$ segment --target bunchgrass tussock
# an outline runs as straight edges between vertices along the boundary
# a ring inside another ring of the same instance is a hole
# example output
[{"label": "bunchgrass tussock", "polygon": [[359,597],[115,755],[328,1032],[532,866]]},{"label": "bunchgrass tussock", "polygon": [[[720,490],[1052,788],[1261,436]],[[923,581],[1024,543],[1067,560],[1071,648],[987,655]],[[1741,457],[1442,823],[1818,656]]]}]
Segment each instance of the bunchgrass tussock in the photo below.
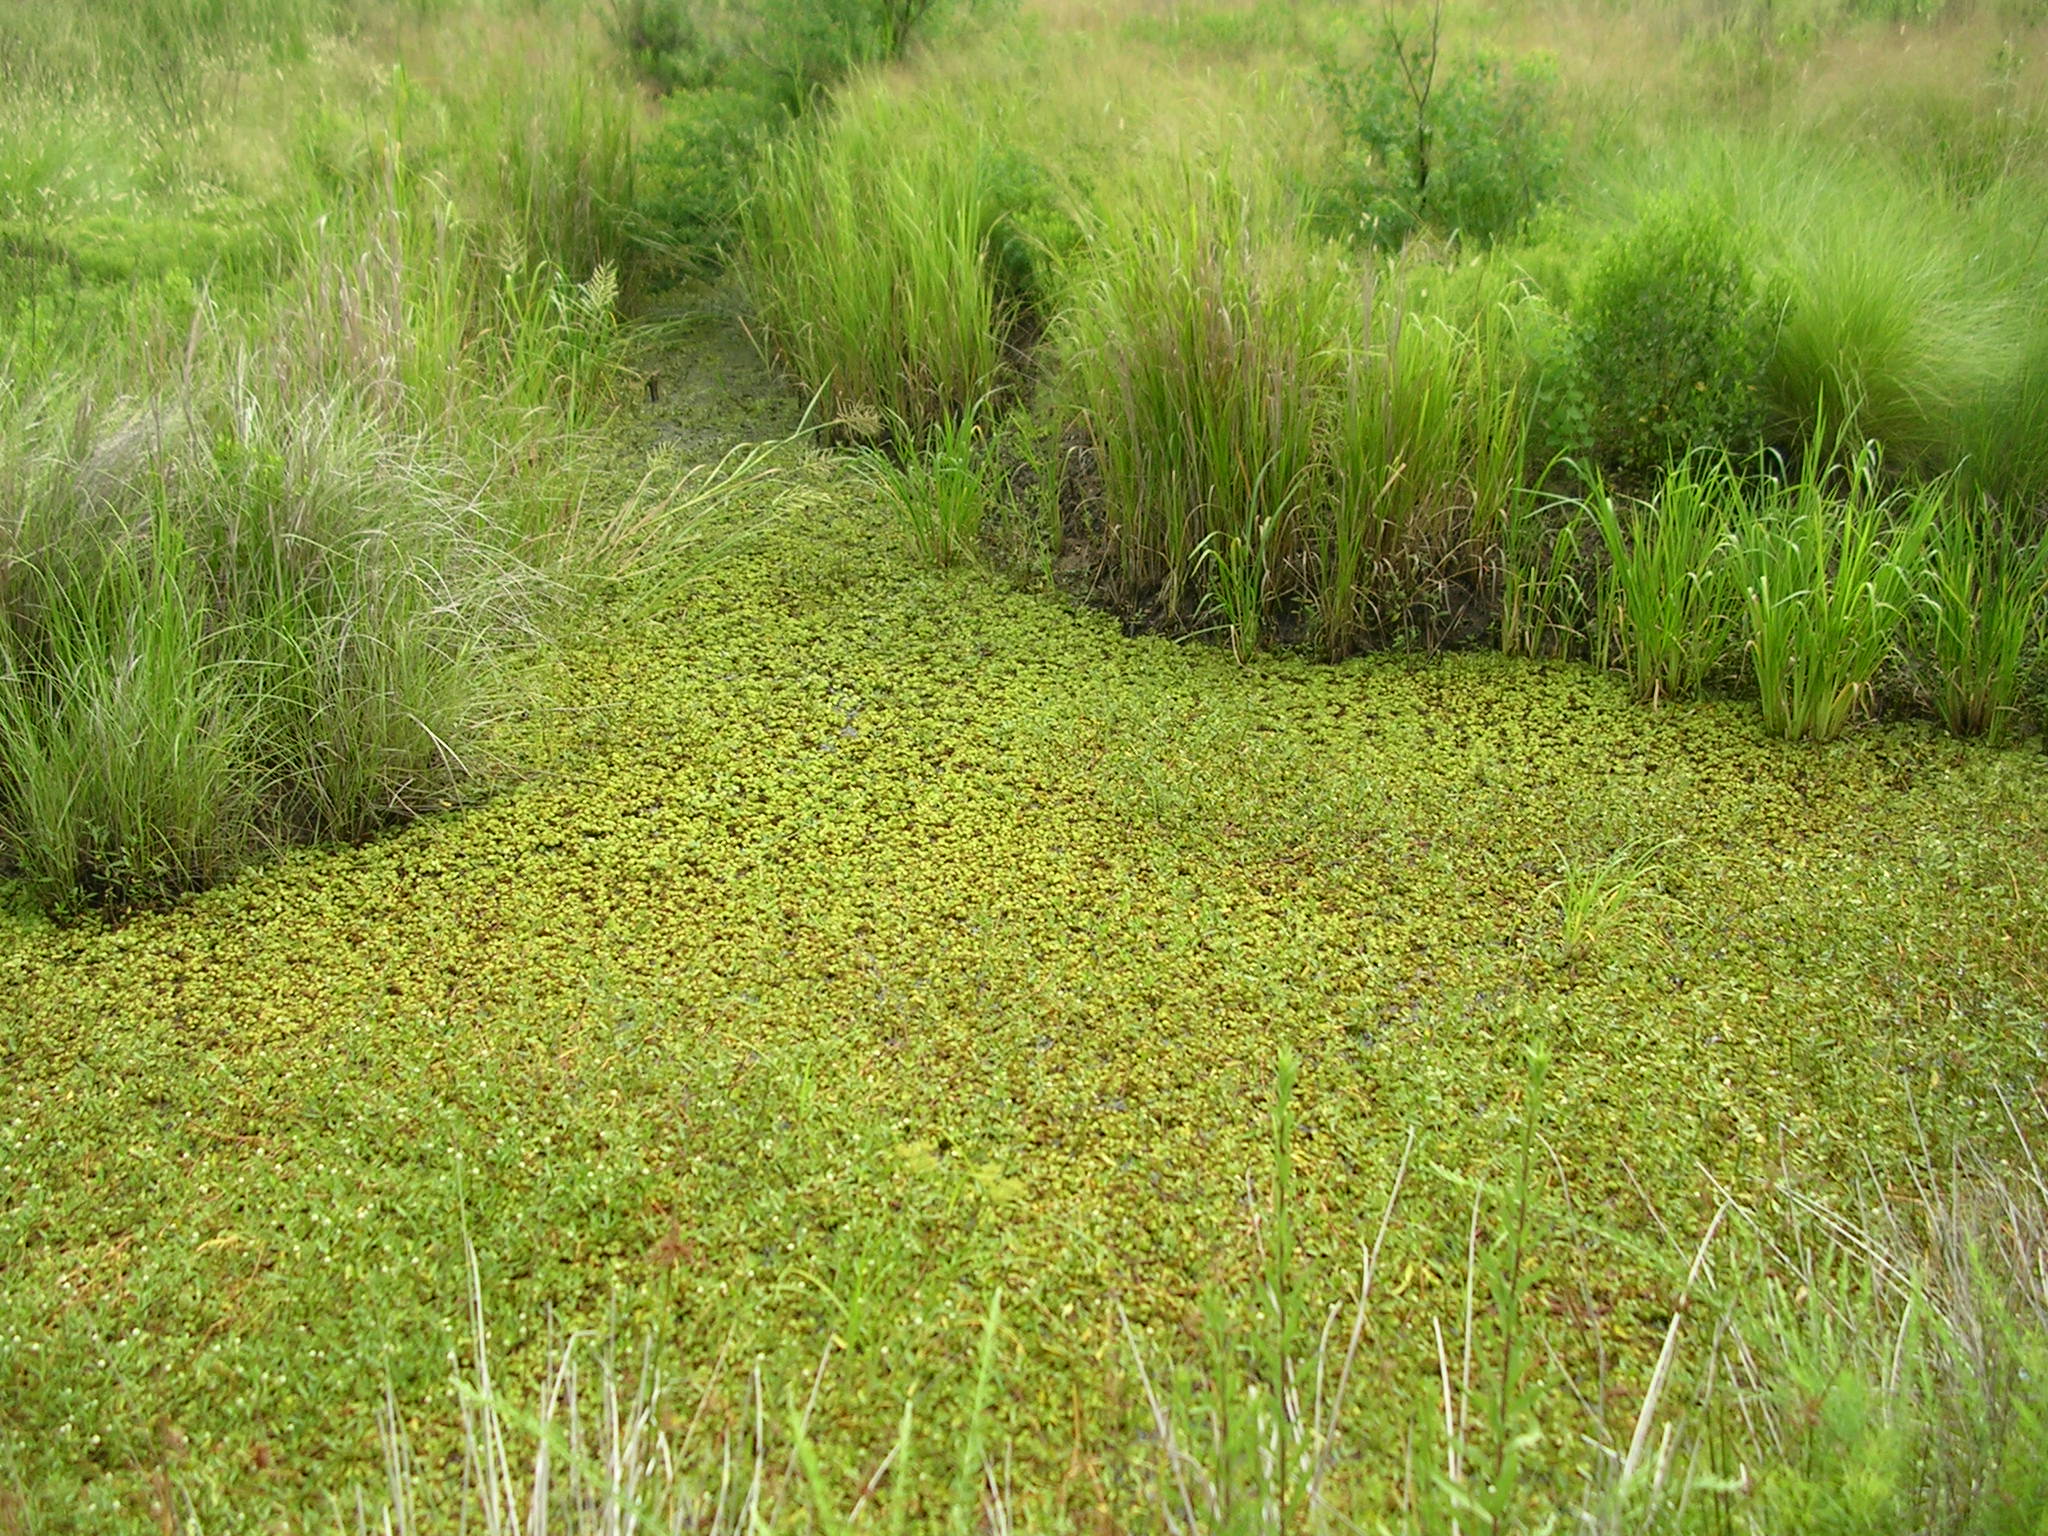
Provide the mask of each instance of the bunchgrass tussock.
[{"label": "bunchgrass tussock", "polygon": [[1427,634],[1450,608],[1454,588],[1474,596],[1495,583],[1513,495],[1521,477],[1527,424],[1517,389],[1489,336],[1469,333],[1439,317],[1409,313],[1398,283],[1383,296],[1369,283],[1362,300],[1357,343],[1346,348],[1340,385],[1334,390],[1324,493],[1314,511],[1315,544],[1309,594],[1324,652],[1336,658],[1369,644],[1404,639],[1418,626]]},{"label": "bunchgrass tussock", "polygon": [[1882,488],[1874,447],[1858,455],[1845,469],[1830,469],[1819,452],[1808,454],[1803,471],[1789,482],[1764,490],[1756,514],[1739,536],[1748,647],[1767,731],[1776,736],[1828,741],[1873,707],[1876,682],[1921,586],[1919,571],[1924,542],[1947,494],[1937,487],[1888,493]]},{"label": "bunchgrass tussock", "polygon": [[1567,965],[1593,958],[1608,941],[1647,922],[1652,901],[1670,905],[1656,890],[1657,859],[1667,845],[1630,842],[1598,858],[1577,858],[1558,850],[1559,877],[1544,889],[1543,895],[1555,904],[1558,922],[1558,958]]},{"label": "bunchgrass tussock", "polygon": [[1957,496],[1940,500],[1929,515],[1924,589],[1908,630],[1912,656],[1937,715],[1952,733],[1999,742],[2018,724],[2028,664],[2042,637],[2044,599],[2048,601],[2048,539],[2020,527],[1989,500]]},{"label": "bunchgrass tussock", "polygon": [[1521,488],[1510,499],[1505,513],[1499,560],[1499,636],[1502,653],[1531,659],[1580,655],[1588,645],[1598,593],[1581,573],[1588,543],[1597,536],[1584,498]]},{"label": "bunchgrass tussock", "polygon": [[1397,284],[1383,284],[1234,199],[1222,180],[1191,190],[1180,213],[1106,231],[1075,290],[1060,342],[1063,396],[1090,439],[1101,484],[1100,522],[1111,580],[1125,600],[1173,626],[1212,620],[1245,653],[1289,625],[1311,634],[1331,657],[1441,626],[1453,591],[1490,585],[1524,446],[1524,413],[1483,338],[1406,307]]},{"label": "bunchgrass tussock", "polygon": [[999,388],[1012,312],[994,273],[990,243],[1000,216],[986,153],[973,124],[934,113],[920,114],[871,92],[846,103],[829,118],[768,148],[741,218],[749,289],[761,341],[783,368],[808,391],[820,395],[827,420],[901,424],[918,435],[972,410]]},{"label": "bunchgrass tussock", "polygon": [[916,556],[939,568],[973,562],[979,551],[983,524],[1000,492],[993,448],[979,410],[972,408],[919,436],[899,422],[890,439],[903,446],[900,459],[885,450],[870,450],[865,461],[868,471],[892,508]]},{"label": "bunchgrass tussock", "polygon": [[1263,621],[1297,575],[1322,468],[1318,426],[1341,364],[1338,348],[1351,315],[1340,271],[1295,246],[1264,243],[1232,227],[1227,188],[1196,193],[1195,210],[1168,221],[1142,221],[1109,237],[1067,316],[1066,387],[1094,445],[1103,491],[1104,534],[1116,580],[1133,598],[1148,597],[1169,622],[1186,621],[1213,599],[1235,635],[1254,644]]},{"label": "bunchgrass tussock", "polygon": [[773,524],[780,513],[789,458],[797,437],[737,445],[714,462],[691,462],[666,444],[651,452],[638,482],[621,499],[604,498],[594,510],[587,497],[545,534],[549,568],[565,573],[564,579],[594,578],[618,597],[626,614],[649,618],[670,611],[700,574]]},{"label": "bunchgrass tussock", "polygon": [[0,534],[1,833],[7,861],[53,906],[90,894],[125,902],[156,899],[210,880],[278,844],[356,838],[449,794],[476,766],[480,729],[492,710],[492,652],[521,630],[541,583],[493,528],[459,463],[342,398],[277,396],[232,348],[200,364],[153,403],[123,402],[89,381],[47,396],[0,399],[0,471],[9,489]]},{"label": "bunchgrass tussock", "polygon": [[1746,520],[1747,492],[1726,459],[1693,454],[1671,469],[1648,499],[1619,496],[1596,483],[1585,498],[1607,558],[1597,613],[1599,633],[1596,648],[1602,659],[1625,670],[1638,697],[1651,703],[1696,697],[1732,647],[1742,621],[1733,531]]}]

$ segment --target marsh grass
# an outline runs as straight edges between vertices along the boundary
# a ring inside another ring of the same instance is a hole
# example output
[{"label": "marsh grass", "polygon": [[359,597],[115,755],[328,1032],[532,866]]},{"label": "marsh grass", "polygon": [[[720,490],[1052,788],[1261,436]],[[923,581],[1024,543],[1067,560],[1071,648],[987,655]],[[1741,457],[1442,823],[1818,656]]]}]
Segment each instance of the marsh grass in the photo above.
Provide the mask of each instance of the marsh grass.
[{"label": "marsh grass", "polygon": [[581,497],[572,513],[551,527],[549,567],[595,576],[629,617],[654,618],[674,610],[700,575],[775,524],[784,506],[790,460],[801,439],[802,432],[786,439],[736,445],[714,463],[692,462],[665,445],[651,453],[637,482],[621,497],[604,496],[595,510]]},{"label": "marsh grass", "polygon": [[822,1460],[813,1417],[838,1344],[828,1340],[808,1383],[770,1385],[757,1359],[746,1373],[738,1415],[721,1414],[730,1342],[711,1365],[693,1402],[661,1369],[651,1339],[629,1353],[616,1329],[568,1334],[552,1352],[529,1406],[494,1380],[486,1300],[474,1248],[469,1248],[468,1360],[452,1360],[460,1415],[460,1478],[430,1477],[415,1451],[406,1416],[389,1387],[376,1415],[385,1475],[377,1498],[359,1489],[340,1528],[362,1536],[412,1536],[453,1527],[495,1536],[621,1536],[640,1530],[722,1536],[798,1528],[835,1533],[854,1531],[864,1513],[886,1510],[894,1530],[906,1529],[915,1476],[928,1470],[948,1485],[940,1510],[927,1513],[933,1529],[1008,1531],[1008,1492],[992,1453],[988,1426],[999,1385],[997,1349],[1003,1323],[1001,1293],[994,1293],[982,1320],[965,1413],[939,1467],[920,1466],[917,1399],[904,1401],[894,1439],[849,1496]]},{"label": "marsh grass", "polygon": [[0,448],[10,513],[0,525],[0,644],[5,656],[0,822],[10,862],[51,906],[98,894],[122,902],[154,900],[207,881],[279,843],[354,839],[446,796],[477,767],[478,734],[492,707],[488,654],[521,626],[542,582],[493,527],[460,465],[344,401],[282,397],[232,351],[157,402],[123,402],[95,392],[8,401]]},{"label": "marsh grass", "polygon": [[1318,635],[1326,653],[1338,658],[1369,643],[1432,628],[1432,617],[1448,611],[1452,586],[1481,593],[1495,582],[1512,500],[1520,479],[1528,423],[1516,386],[1490,337],[1463,332],[1443,318],[1409,313],[1398,286],[1385,304],[1368,289],[1364,304],[1365,344],[1348,355],[1335,410],[1328,501],[1316,519],[1317,551],[1311,579]]},{"label": "marsh grass", "polygon": [[[565,11],[512,17],[449,6],[396,18],[342,4],[278,8],[154,6],[120,24],[73,6],[46,15],[6,65],[30,93],[0,125],[0,247],[34,225],[36,262],[0,303],[16,319],[0,349],[0,565],[1,856],[45,905],[153,902],[216,879],[284,844],[361,839],[390,822],[448,803],[492,760],[482,741],[502,706],[502,657],[571,595],[627,578],[646,593],[656,552],[701,551],[693,511],[747,477],[723,465],[701,489],[675,480],[672,538],[630,527],[642,501],[606,520],[578,516],[590,451],[569,433],[599,426],[632,380],[622,313],[633,241],[636,106],[629,85],[595,70],[584,27]],[[61,142],[47,196],[17,176],[37,107],[83,127]],[[185,103],[140,92],[121,39],[201,81],[213,99]]]},{"label": "marsh grass", "polygon": [[1733,467],[1724,459],[1693,454],[1668,472],[1654,494],[1645,500],[1617,496],[1596,483],[1585,499],[1607,555],[1598,610],[1597,654],[1628,674],[1637,697],[1650,703],[1695,698],[1726,658],[1740,629],[1742,610],[1734,554],[1735,525],[1746,499]]},{"label": "marsh grass", "polygon": [[1148,607],[1169,627],[1214,617],[1240,653],[1253,652],[1280,628],[1309,633],[1331,657],[1437,626],[1453,585],[1482,589],[1490,582],[1523,449],[1524,421],[1515,391],[1493,375],[1484,342],[1438,318],[1417,314],[1327,250],[1257,224],[1249,204],[1235,209],[1227,184],[1216,182],[1188,193],[1195,210],[1108,236],[1078,287],[1061,340],[1063,390],[1092,444],[1101,481],[1101,533],[1113,582],[1127,603]]},{"label": "marsh grass", "polygon": [[2043,602],[2048,599],[2048,540],[2028,536],[1988,501],[1957,496],[1941,503],[1929,517],[1924,591],[1907,631],[1910,651],[1939,718],[1953,734],[2001,741],[2017,726],[2030,657],[2042,639]]},{"label": "marsh grass", "polygon": [[768,148],[741,218],[755,322],[765,348],[806,391],[821,396],[826,420],[855,424],[852,436],[876,437],[896,423],[918,436],[970,412],[1002,384],[1005,340],[1016,315],[995,274],[991,244],[1001,213],[983,148],[968,125],[956,121],[932,127],[907,109],[848,111]]},{"label": "marsh grass", "polygon": [[1860,453],[1846,470],[1831,471],[1820,454],[1809,455],[1804,472],[1785,485],[1767,487],[1739,540],[1749,650],[1767,731],[1776,736],[1826,741],[1839,736],[1857,715],[1873,709],[1876,683],[1919,591],[1923,546],[1947,496],[1939,487],[1885,492],[1874,447]]},{"label": "marsh grass", "polygon": [[1505,655],[1536,658],[1577,656],[1587,649],[1596,611],[1597,592],[1584,576],[1588,541],[1596,535],[1583,498],[1521,489],[1508,501],[1500,559],[1500,645]]},{"label": "marsh grass", "polygon": [[1543,889],[1543,896],[1556,905],[1559,932],[1558,959],[1569,966],[1594,957],[1610,940],[1649,921],[1651,904],[1671,905],[1657,890],[1658,857],[1668,845],[1631,842],[1598,859],[1578,859],[1558,850],[1559,878]]},{"label": "marsh grass", "polygon": [[885,451],[871,451],[865,460],[866,471],[881,488],[914,552],[923,561],[942,568],[974,562],[980,551],[983,526],[1002,491],[989,431],[973,408],[931,429],[920,441],[905,424],[897,423],[891,440],[913,445],[900,461]]},{"label": "marsh grass", "polygon": [[[1259,249],[1249,234],[1231,230],[1227,209],[1129,230],[1105,251],[1068,319],[1066,371],[1074,401],[1093,443],[1103,486],[1104,534],[1116,581],[1134,599],[1149,596],[1169,623],[1190,619],[1212,595],[1236,635],[1252,644],[1298,569],[1319,470],[1318,420],[1333,379],[1333,338],[1343,333],[1341,273],[1287,244]],[[1216,203],[1228,204],[1228,191],[1215,189]],[[1205,573],[1218,580],[1205,592]]]}]

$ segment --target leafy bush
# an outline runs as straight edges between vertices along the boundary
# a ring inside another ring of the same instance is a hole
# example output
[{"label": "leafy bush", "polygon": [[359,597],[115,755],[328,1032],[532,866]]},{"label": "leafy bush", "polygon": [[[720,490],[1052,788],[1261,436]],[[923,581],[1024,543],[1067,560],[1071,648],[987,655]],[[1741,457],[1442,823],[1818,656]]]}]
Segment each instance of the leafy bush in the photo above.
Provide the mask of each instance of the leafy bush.
[{"label": "leafy bush", "polygon": [[1536,60],[1508,68],[1481,55],[1455,63],[1441,59],[1438,32],[1391,26],[1364,66],[1325,65],[1325,90],[1343,141],[1339,172],[1324,198],[1325,214],[1373,244],[1394,249],[1424,227],[1471,242],[1490,243],[1515,233],[1553,191],[1562,162],[1561,142],[1551,123],[1549,76]]},{"label": "leafy bush", "polygon": [[948,7],[949,0],[743,0],[731,5],[705,0],[620,0],[613,18],[613,37],[644,77],[664,90],[722,87],[741,90],[772,100],[793,116],[801,115],[858,69],[902,58]]},{"label": "leafy bush", "polygon": [[666,91],[699,89],[715,84],[730,58],[705,24],[699,7],[688,0],[617,0],[611,21],[613,38],[645,80]]},{"label": "leafy bush", "polygon": [[1574,307],[1573,366],[1586,435],[1596,461],[1623,481],[1643,486],[1695,449],[1747,457],[1760,443],[1765,420],[1762,384],[1772,351],[1778,309],[1735,231],[1724,218],[1699,205],[1654,207],[1632,227],[1613,237],[1596,257]]},{"label": "leafy bush", "polygon": [[674,93],[665,101],[662,121],[640,147],[636,193],[644,237],[660,262],[675,269],[703,272],[715,269],[728,255],[738,236],[740,208],[764,144],[786,118],[777,106],[757,94],[728,87],[716,86]]}]

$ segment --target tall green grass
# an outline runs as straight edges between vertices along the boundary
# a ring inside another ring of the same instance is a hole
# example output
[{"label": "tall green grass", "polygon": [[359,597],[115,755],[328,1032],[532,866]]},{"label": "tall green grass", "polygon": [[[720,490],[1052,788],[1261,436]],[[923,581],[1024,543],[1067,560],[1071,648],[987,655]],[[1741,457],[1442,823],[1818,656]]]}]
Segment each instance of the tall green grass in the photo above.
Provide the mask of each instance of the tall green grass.
[{"label": "tall green grass", "polygon": [[1878,672],[1888,661],[1919,587],[1918,575],[1925,541],[1945,499],[1939,490],[1920,489],[1887,495],[1879,482],[1876,455],[1868,449],[1845,470],[1832,474],[1814,461],[1790,484],[1765,489],[1739,540],[1749,650],[1767,731],[1785,737],[1830,741],[1873,706]]},{"label": "tall green grass", "polygon": [[1519,478],[1524,426],[1515,391],[1496,374],[1483,339],[1418,313],[1331,250],[1235,223],[1227,196],[1174,221],[1139,223],[1103,241],[1070,295],[1060,343],[1062,389],[1092,442],[1101,483],[1102,530],[1113,578],[1128,601],[1150,606],[1170,625],[1214,615],[1240,649],[1255,649],[1278,624],[1290,624],[1333,656],[1410,633],[1420,610],[1425,626],[1446,608],[1450,588],[1478,589],[1490,581],[1508,501]]},{"label": "tall green grass", "polygon": [[1153,602],[1168,622],[1183,622],[1213,600],[1240,641],[1253,647],[1274,607],[1298,586],[1315,531],[1310,520],[1327,469],[1321,431],[1344,375],[1339,347],[1349,321],[1361,319],[1338,264],[1286,243],[1264,244],[1228,227],[1227,212],[1132,227],[1100,252],[1066,312],[1063,369],[1068,390],[1094,444],[1103,489],[1104,535],[1116,580],[1132,600]]},{"label": "tall green grass", "polygon": [[280,844],[358,838],[449,793],[478,766],[479,735],[493,708],[490,654],[531,615],[540,581],[491,522],[474,479],[459,462],[344,398],[281,394],[246,352],[224,350],[146,403],[127,402],[96,381],[0,403],[0,474],[7,486],[0,561],[0,857],[51,907],[89,898],[147,902],[207,882]]},{"label": "tall green grass", "polygon": [[786,370],[855,438],[879,439],[899,424],[918,435],[970,412],[1004,382],[1005,342],[1018,316],[1016,300],[1002,285],[991,245],[1003,215],[988,149],[971,126],[958,120],[933,126],[913,106],[866,102],[768,149],[742,217],[750,294],[761,338]]},{"label": "tall green grass", "polygon": [[899,522],[917,556],[940,568],[970,562],[978,555],[983,524],[998,492],[992,445],[985,427],[971,410],[934,429],[920,442],[899,425],[896,437],[909,446],[900,462],[879,451],[868,459],[869,470],[897,512]]},{"label": "tall green grass", "polygon": [[1744,504],[1744,490],[1728,460],[1692,455],[1669,472],[1657,492],[1646,500],[1618,497],[1596,484],[1586,499],[1607,558],[1598,607],[1597,654],[1628,673],[1637,697],[1650,702],[1694,698],[1722,663],[1739,634],[1741,603],[1734,556],[1735,518]]},{"label": "tall green grass", "polygon": [[2018,527],[1989,500],[1957,498],[1938,505],[1930,520],[1922,600],[1908,628],[1910,649],[1938,718],[1956,736],[1981,736],[1994,744],[2006,738],[2019,722],[2028,665],[2042,639],[2048,599],[2048,541],[2039,530]]},{"label": "tall green grass", "polygon": [[1699,132],[1630,164],[1609,190],[1625,217],[1677,194],[1697,209],[1717,208],[1730,231],[1740,232],[1740,257],[1768,279],[1779,321],[1761,376],[1767,435],[1782,453],[1804,452],[1823,425],[1848,457],[1864,442],[1877,442],[1891,472],[1928,478],[1954,472],[2013,507],[2040,508],[2048,498],[2048,395],[2039,361],[2048,350],[2048,224],[2042,166],[2017,162],[1974,196],[1963,198],[1885,145],[1783,131],[1759,132],[1730,125]]},{"label": "tall green grass", "polygon": [[[133,132],[63,138],[56,197],[29,207],[0,173],[0,245],[33,221],[38,269],[0,300],[11,320],[0,354],[0,862],[50,907],[162,900],[291,843],[355,839],[451,798],[489,759],[482,742],[502,693],[496,659],[566,592],[644,564],[650,540],[578,510],[583,443],[566,432],[599,423],[626,380],[621,277],[632,251],[635,106],[627,84],[592,75],[580,25],[564,12],[501,17],[482,43],[431,7],[408,17],[403,65],[353,79],[355,5],[281,10],[276,48],[236,8],[158,6],[141,19],[186,27],[161,56],[202,59],[207,78],[234,87],[184,123],[171,103],[151,100],[99,43],[125,27],[65,6],[40,22],[24,77],[46,109],[89,126],[121,118]],[[272,77],[319,86],[304,101],[282,87],[268,145],[253,141],[238,96],[270,93]],[[243,219],[252,251],[225,267],[217,234]],[[0,166],[18,168],[24,116],[5,114]],[[324,105],[335,84],[354,93],[345,112]],[[459,32],[465,68],[439,70]]]},{"label": "tall green grass", "polygon": [[1512,501],[1522,479],[1527,423],[1512,363],[1502,356],[1501,338],[1407,309],[1398,283],[1385,297],[1368,290],[1362,303],[1364,331],[1348,349],[1329,442],[1328,493],[1316,519],[1317,546],[1311,581],[1316,633],[1325,652],[1333,657],[1419,629],[1426,633],[1462,601],[1484,609],[1492,600]]}]

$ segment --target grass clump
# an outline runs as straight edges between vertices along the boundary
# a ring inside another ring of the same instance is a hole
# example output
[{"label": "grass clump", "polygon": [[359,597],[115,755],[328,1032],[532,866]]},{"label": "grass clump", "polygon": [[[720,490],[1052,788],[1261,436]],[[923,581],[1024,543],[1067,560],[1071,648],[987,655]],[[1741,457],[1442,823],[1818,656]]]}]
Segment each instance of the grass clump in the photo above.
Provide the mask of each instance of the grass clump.
[{"label": "grass clump", "polygon": [[1342,275],[1333,265],[1285,242],[1264,246],[1196,216],[1130,231],[1104,251],[1067,318],[1065,379],[1093,443],[1103,486],[1104,536],[1115,580],[1130,598],[1151,602],[1168,623],[1184,622],[1214,604],[1240,645],[1256,649],[1266,620],[1299,577],[1324,466],[1318,427],[1339,371],[1331,342],[1348,320]]},{"label": "grass clump", "polygon": [[1743,504],[1742,488],[1730,460],[1696,453],[1669,471],[1655,495],[1641,500],[1613,494],[1596,484],[1586,499],[1607,559],[1597,614],[1596,652],[1627,673],[1637,697],[1649,702],[1695,698],[1729,653],[1740,629],[1741,608],[1734,553],[1732,516]]},{"label": "grass clump", "polygon": [[1908,633],[1911,650],[1938,717],[1953,734],[2003,741],[2018,722],[2029,663],[2041,640],[2048,589],[2048,541],[2014,527],[1993,502],[1958,497],[1939,505],[1931,516],[1927,538],[1926,585]]},{"label": "grass clump", "polygon": [[91,897],[126,903],[155,900],[213,880],[268,849],[297,842],[353,840],[449,795],[476,768],[479,733],[492,708],[491,654],[530,609],[537,582],[491,525],[463,471],[427,444],[330,397],[291,399],[235,374],[188,379],[185,398],[123,404],[103,391],[8,401],[0,445],[10,509],[0,532],[0,831],[7,863],[52,907]]},{"label": "grass clump", "polygon": [[1832,473],[1815,463],[1788,485],[1764,488],[1741,536],[1741,568],[1749,650],[1768,732],[1785,737],[1830,741],[1873,705],[1876,676],[1888,660],[1917,593],[1923,545],[1947,498],[1937,489],[1886,494],[1879,482],[1875,452],[1865,451],[1846,472]]},{"label": "grass clump", "polygon": [[866,100],[770,149],[743,215],[750,293],[763,340],[783,366],[852,438],[880,439],[899,423],[915,435],[957,419],[996,392],[1003,379],[1006,339],[1017,308],[998,280],[990,246],[1002,216],[983,146],[964,122],[926,122],[912,105]]},{"label": "grass clump", "polygon": [[1094,447],[1107,570],[1122,596],[1171,626],[1213,618],[1242,653],[1281,633],[1311,636],[1331,656],[1435,626],[1485,580],[1519,468],[1524,426],[1513,389],[1500,387],[1484,339],[1414,313],[1326,249],[1230,226],[1223,210],[1135,229],[1106,242],[1077,286],[1063,338],[1063,384]]},{"label": "grass clump", "polygon": [[921,443],[899,428],[897,439],[916,444],[900,463],[879,451],[870,457],[870,468],[894,509],[914,552],[926,562],[943,567],[972,562],[978,554],[984,520],[998,494],[997,475],[987,431],[972,411],[933,429]]}]

